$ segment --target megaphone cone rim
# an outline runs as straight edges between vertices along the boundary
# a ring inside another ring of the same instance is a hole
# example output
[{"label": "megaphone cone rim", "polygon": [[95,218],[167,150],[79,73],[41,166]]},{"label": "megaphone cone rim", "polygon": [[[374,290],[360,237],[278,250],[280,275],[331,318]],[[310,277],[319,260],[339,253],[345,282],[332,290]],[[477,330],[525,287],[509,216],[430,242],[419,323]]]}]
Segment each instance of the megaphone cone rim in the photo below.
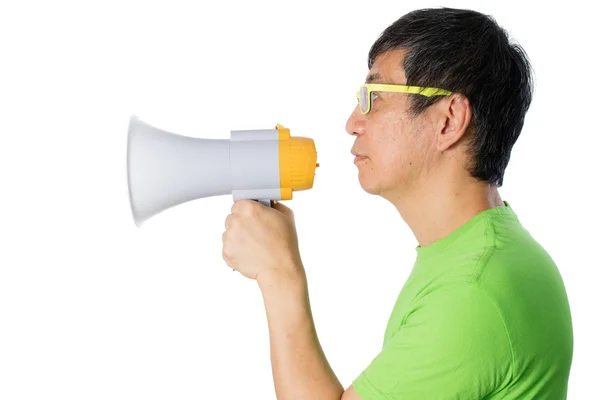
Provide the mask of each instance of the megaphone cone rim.
[{"label": "megaphone cone rim", "polygon": [[133,135],[132,130],[133,122],[139,120],[139,119],[135,114],[130,117],[128,132],[127,151],[127,178],[129,199],[130,207],[134,222],[137,227],[141,227],[144,221],[139,218],[135,205],[132,188],[131,175],[131,144]]}]

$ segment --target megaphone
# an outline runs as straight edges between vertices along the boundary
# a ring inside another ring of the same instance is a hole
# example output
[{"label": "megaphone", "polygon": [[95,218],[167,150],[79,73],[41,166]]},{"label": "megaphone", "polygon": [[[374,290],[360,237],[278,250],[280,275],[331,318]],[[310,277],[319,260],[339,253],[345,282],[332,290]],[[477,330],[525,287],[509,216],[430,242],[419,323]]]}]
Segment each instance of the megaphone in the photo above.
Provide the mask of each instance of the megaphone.
[{"label": "megaphone", "polygon": [[294,191],[311,189],[318,164],[315,145],[313,139],[302,137],[291,137],[290,130],[278,124],[274,129],[252,130],[231,130],[229,139],[208,139],[188,137],[157,128],[132,115],[129,123],[127,149],[127,175],[130,204],[135,224],[139,227],[147,220],[157,214],[174,206],[197,199],[231,194],[234,201],[245,199],[256,200],[269,207],[273,200],[291,200]]}]

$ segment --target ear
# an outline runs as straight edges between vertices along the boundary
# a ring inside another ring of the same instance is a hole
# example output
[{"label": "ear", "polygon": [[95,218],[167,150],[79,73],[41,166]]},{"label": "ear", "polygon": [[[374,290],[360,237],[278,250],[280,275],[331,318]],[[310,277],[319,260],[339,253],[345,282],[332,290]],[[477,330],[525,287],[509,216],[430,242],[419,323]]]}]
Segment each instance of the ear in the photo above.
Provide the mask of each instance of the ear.
[{"label": "ear", "polygon": [[436,148],[440,151],[444,151],[450,148],[458,142],[466,133],[470,125],[472,112],[469,100],[462,94],[454,93],[446,101],[442,101],[437,104],[440,106],[439,113],[440,128],[436,136]]}]

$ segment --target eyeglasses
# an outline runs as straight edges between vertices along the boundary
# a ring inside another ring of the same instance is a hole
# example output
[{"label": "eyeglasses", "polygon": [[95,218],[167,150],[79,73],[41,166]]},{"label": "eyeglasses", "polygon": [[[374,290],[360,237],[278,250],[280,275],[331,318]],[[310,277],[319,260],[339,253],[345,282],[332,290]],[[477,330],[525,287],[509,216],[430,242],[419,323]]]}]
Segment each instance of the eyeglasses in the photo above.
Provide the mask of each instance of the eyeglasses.
[{"label": "eyeglasses", "polygon": [[360,87],[356,95],[362,114],[366,114],[371,110],[372,96],[372,92],[374,91],[407,93],[412,94],[417,94],[429,97],[440,95],[447,96],[453,93],[444,89],[414,86],[383,84],[362,84]]}]

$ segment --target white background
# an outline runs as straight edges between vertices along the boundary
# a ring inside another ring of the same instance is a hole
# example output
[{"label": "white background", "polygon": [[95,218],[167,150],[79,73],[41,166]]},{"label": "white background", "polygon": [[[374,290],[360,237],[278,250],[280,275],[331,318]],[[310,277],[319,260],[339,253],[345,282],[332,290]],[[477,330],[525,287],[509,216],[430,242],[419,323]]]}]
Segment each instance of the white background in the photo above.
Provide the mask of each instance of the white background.
[{"label": "white background", "polygon": [[[3,1],[0,7],[0,399],[274,399],[266,318],[257,284],[230,270],[221,259],[221,236],[232,201],[230,196],[202,199],[164,211],[139,228],[134,225],[129,208],[126,177],[126,133],[132,113],[157,127],[193,137],[228,138],[230,129],[271,129],[278,123],[290,128],[292,135],[314,138],[320,163],[313,190],[297,193],[288,204],[295,212],[317,330],[328,359],[345,388],[380,350],[389,313],[414,260],[416,241],[391,204],[361,191],[350,151],[353,139],[344,132],[345,121],[355,105],[355,92],[367,73],[367,50],[382,30],[410,9],[443,4],[424,1],[299,2],[229,1],[202,2],[156,1],[51,2]],[[574,1],[560,3],[449,1],[442,5],[471,8],[493,15],[528,52],[536,71],[536,93],[522,136],[516,144],[501,195],[511,203],[525,225],[555,259],[564,278],[572,308],[575,333],[575,350],[568,398],[587,399],[596,393],[600,354],[598,268],[598,150],[597,19],[590,2]]]}]

